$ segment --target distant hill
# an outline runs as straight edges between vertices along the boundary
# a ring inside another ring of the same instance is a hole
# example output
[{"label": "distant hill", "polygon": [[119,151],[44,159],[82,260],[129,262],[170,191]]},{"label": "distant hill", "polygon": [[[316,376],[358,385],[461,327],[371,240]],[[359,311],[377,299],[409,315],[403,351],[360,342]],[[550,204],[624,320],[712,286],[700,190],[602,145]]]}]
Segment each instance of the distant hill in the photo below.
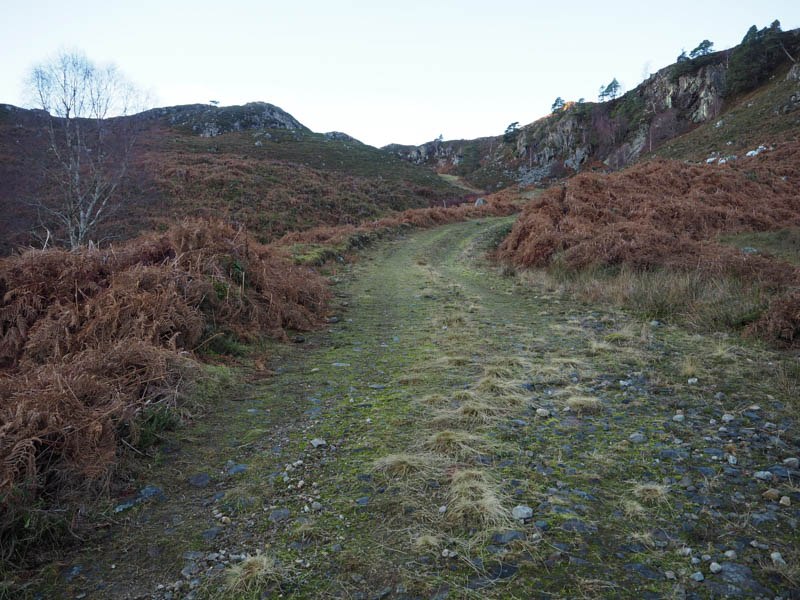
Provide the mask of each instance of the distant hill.
[{"label": "distant hill", "polygon": [[[634,89],[613,100],[602,102],[567,102],[562,110],[520,128],[512,134],[471,140],[433,141],[418,146],[390,145],[383,149],[416,165],[428,165],[440,172],[458,174],[480,188],[494,190],[514,184],[527,185],[546,183],[583,171],[617,169],[669,146],[668,154],[674,158],[693,157],[697,154],[691,145],[669,143],[705,124],[716,124],[724,114],[740,106],[737,130],[729,150],[744,150],[760,135],[768,133],[777,141],[798,136],[798,85],[784,78],[793,61],[800,59],[800,29],[784,32],[774,26],[759,31],[752,27],[740,46],[691,59],[682,60],[660,70]],[[749,96],[768,93],[769,99],[757,113],[749,111]],[[719,124],[719,134],[730,135],[731,129]]]},{"label": "distant hill", "polygon": [[[213,214],[245,223],[260,240],[267,241],[288,231],[323,225],[354,223],[394,211],[456,202],[470,194],[445,182],[430,169],[413,164],[357,140],[342,132],[314,133],[281,108],[261,101],[240,106],[220,107],[200,104],[157,108],[126,118],[135,120],[139,130],[131,169],[123,190],[127,200],[97,234],[97,238],[127,238],[145,229],[160,228],[186,215]],[[36,211],[27,203],[47,192],[42,167],[48,159],[45,112],[0,104],[0,210],[7,217],[0,221],[0,254],[7,254],[14,245],[30,243],[28,233],[37,221]]]}]

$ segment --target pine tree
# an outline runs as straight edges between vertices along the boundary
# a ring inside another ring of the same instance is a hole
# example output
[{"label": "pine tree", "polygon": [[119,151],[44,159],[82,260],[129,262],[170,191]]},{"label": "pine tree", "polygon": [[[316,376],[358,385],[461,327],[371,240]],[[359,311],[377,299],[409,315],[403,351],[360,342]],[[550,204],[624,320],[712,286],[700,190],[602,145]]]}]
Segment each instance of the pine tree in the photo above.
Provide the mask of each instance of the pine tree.
[{"label": "pine tree", "polygon": [[552,105],[551,110],[552,113],[556,113],[560,111],[564,108],[565,104],[565,102],[560,96],[556,98],[556,99]]},{"label": "pine tree", "polygon": [[690,56],[693,59],[710,54],[712,51],[713,46],[713,42],[706,39],[701,42],[696,48],[691,51]]}]

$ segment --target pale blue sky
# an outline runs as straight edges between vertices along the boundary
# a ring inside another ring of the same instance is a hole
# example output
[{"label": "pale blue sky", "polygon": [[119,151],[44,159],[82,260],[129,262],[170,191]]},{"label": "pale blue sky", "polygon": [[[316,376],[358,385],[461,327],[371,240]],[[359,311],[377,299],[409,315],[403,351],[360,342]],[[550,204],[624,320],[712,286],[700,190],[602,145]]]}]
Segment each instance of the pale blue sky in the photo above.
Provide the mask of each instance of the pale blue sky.
[{"label": "pale blue sky", "polygon": [[599,86],[617,77],[626,90],[636,86],[646,74],[673,62],[683,47],[690,50],[706,37],[720,50],[738,43],[752,23],[762,28],[778,17],[784,29],[800,27],[800,0],[711,0],[539,2],[510,0],[374,1],[199,1],[142,0],[135,2],[74,0],[70,2],[5,0],[0,25],[0,102],[22,105],[22,84],[27,70],[62,47],[78,47],[96,62],[114,61],[126,75],[153,92],[158,106],[219,100],[224,105],[261,100],[277,104],[315,131],[340,130],[378,147],[391,142],[422,143],[443,134],[447,140],[500,134],[511,121],[527,123],[547,114],[554,98],[595,100]]}]

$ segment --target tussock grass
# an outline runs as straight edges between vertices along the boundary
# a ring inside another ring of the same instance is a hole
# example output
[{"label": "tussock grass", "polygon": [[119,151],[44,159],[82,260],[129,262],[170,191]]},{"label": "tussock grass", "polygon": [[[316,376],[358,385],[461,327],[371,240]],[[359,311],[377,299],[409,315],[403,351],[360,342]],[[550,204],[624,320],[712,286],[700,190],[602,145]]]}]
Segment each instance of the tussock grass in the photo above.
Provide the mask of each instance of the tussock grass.
[{"label": "tussock grass", "polygon": [[476,382],[475,389],[481,399],[506,406],[521,406],[527,400],[528,396],[522,386],[523,382],[516,380],[508,380],[492,376],[484,376]]},{"label": "tussock grass", "polygon": [[498,485],[483,471],[470,469],[453,472],[448,493],[449,502],[447,514],[448,520],[485,527],[497,527],[507,525],[510,521],[509,514],[502,504],[502,498]]},{"label": "tussock grass", "polygon": [[438,393],[432,393],[415,400],[416,403],[427,406],[431,406],[444,405],[450,401],[443,395]]},{"label": "tussock grass", "polygon": [[628,499],[623,499],[620,506],[624,515],[629,518],[640,518],[645,517],[647,513],[645,507],[636,500]]},{"label": "tussock grass", "polygon": [[450,400],[454,402],[465,402],[478,401],[479,395],[474,392],[470,390],[457,390],[450,395]]},{"label": "tussock grass", "polygon": [[680,366],[680,375],[686,378],[698,377],[702,372],[702,365],[697,357],[689,355],[684,357]]},{"label": "tussock grass", "polygon": [[276,584],[282,581],[285,573],[274,557],[264,554],[259,554],[247,558],[242,562],[227,569],[225,576],[225,586],[232,596],[247,595],[262,591],[271,584]]},{"label": "tussock grass", "polygon": [[414,371],[430,371],[447,370],[453,367],[462,367],[470,365],[473,361],[470,357],[458,355],[456,356],[443,356],[414,367]]},{"label": "tussock grass", "polygon": [[429,453],[395,453],[376,459],[373,464],[373,471],[384,473],[390,476],[403,478],[419,473],[430,475],[441,469],[445,461],[442,457]]},{"label": "tussock grass", "polygon": [[460,404],[457,408],[443,409],[437,410],[433,417],[433,423],[440,426],[461,423],[488,425],[495,423],[500,415],[508,412],[502,407],[480,401],[472,400]]},{"label": "tussock grass", "polygon": [[486,377],[500,379],[509,379],[513,377],[514,373],[510,367],[499,364],[491,364],[484,367],[484,376]]},{"label": "tussock grass", "polygon": [[480,454],[487,450],[492,448],[493,443],[483,437],[463,431],[457,430],[447,429],[432,434],[423,441],[423,446],[435,452],[459,458],[463,458]]},{"label": "tussock grass", "polygon": [[605,341],[599,340],[591,340],[588,345],[587,349],[587,353],[592,356],[595,356],[615,351],[615,349],[612,345]]},{"label": "tussock grass", "polygon": [[429,534],[424,534],[414,539],[414,547],[419,551],[435,551],[442,545],[443,541],[440,536]]},{"label": "tussock grass", "polygon": [[566,400],[566,404],[570,409],[570,410],[579,414],[599,413],[602,409],[602,402],[597,397],[583,396],[571,396]]},{"label": "tussock grass", "polygon": [[669,498],[669,486],[652,482],[636,484],[633,488],[632,492],[634,496],[645,503],[652,504],[666,503]]}]

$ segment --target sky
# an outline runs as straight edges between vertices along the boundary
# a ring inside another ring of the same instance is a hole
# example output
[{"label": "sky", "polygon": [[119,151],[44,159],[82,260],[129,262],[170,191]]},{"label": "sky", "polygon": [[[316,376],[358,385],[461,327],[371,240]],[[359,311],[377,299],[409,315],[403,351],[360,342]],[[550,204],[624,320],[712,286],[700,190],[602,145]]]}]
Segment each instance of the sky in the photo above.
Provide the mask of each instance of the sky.
[{"label": "sky", "polygon": [[670,0],[665,2],[573,0],[569,2],[525,0],[281,1],[139,0],[135,2],[74,0],[68,3],[47,0],[5,1],[0,28],[0,102],[25,106],[24,81],[32,66],[53,56],[59,49],[80,49],[96,63],[115,63],[124,74],[150,93],[155,107],[218,101],[224,106],[262,100],[281,107],[315,132],[342,131],[376,147],[390,143],[419,144],[443,135],[445,139],[466,139],[501,134],[512,121],[526,124],[548,114],[555,98],[596,100],[598,89],[616,77],[626,91],[638,85],[647,75],[673,62],[682,49],[690,50],[707,38],[720,50],[738,44],[751,24],[761,28],[780,18],[783,30],[800,27],[800,0]]}]

